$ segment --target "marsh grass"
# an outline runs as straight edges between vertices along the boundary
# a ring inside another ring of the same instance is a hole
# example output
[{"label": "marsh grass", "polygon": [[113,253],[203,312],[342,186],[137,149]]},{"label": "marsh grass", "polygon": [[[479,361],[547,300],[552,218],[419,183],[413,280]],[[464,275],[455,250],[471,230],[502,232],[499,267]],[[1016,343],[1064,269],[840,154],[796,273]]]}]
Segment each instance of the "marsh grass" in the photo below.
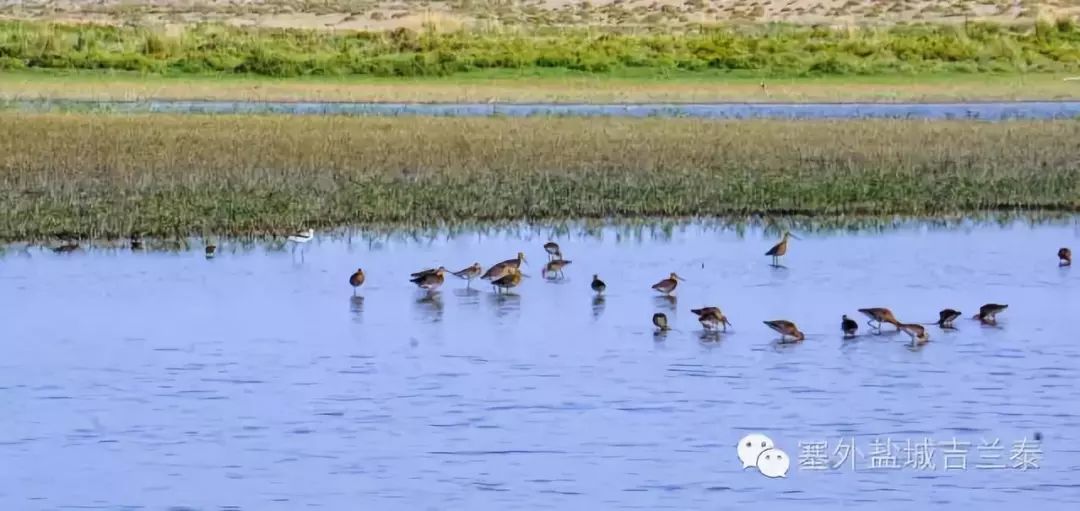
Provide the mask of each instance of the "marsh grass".
[{"label": "marsh grass", "polygon": [[684,119],[472,118],[397,118],[123,115],[0,112],[0,240],[60,237],[97,238],[123,237],[134,231],[165,238],[207,234],[258,235],[287,231],[300,226],[324,227],[371,224],[416,226],[482,221],[773,214],[832,215],[935,215],[1011,209],[1077,211],[1080,207],[1080,123],[1070,121],[997,123],[901,121],[708,121]]},{"label": "marsh grass", "polygon": [[203,24],[168,33],[152,27],[48,24],[39,22],[0,21],[0,69],[88,69],[133,71],[149,73],[229,73],[277,77],[363,75],[380,76],[440,76],[492,69],[557,69],[605,74],[624,69],[646,69],[658,71],[739,71],[774,77],[874,75],[955,72],[1069,72],[1080,69],[1080,30],[1072,20],[1063,19],[1055,23],[1039,22],[1032,25],[1002,25],[972,22],[962,25],[907,25],[884,28],[837,29],[777,24],[749,26],[699,26],[674,33],[664,30],[632,32],[567,28],[512,31],[502,30],[416,31],[404,28],[375,32],[248,28]]}]

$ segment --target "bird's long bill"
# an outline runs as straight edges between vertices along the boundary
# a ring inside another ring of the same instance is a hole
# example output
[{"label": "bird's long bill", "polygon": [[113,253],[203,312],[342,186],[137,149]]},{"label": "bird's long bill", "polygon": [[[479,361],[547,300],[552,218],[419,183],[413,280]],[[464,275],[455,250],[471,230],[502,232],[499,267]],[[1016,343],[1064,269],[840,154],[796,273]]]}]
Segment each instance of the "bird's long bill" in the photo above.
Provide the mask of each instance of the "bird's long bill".
[{"label": "bird's long bill", "polygon": [[789,237],[799,240],[801,240],[801,238],[797,236],[792,233],[788,232]]},{"label": "bird's long bill", "polygon": [[685,282],[686,282],[686,279],[682,278],[681,276],[675,275],[673,276],[680,281]]}]

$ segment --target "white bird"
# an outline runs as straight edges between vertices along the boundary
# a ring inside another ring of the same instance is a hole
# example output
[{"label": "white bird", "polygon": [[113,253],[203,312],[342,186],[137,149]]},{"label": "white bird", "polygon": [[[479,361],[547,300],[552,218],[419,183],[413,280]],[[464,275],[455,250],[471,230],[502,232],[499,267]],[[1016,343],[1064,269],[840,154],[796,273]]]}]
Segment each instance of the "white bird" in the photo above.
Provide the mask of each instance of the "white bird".
[{"label": "white bird", "polygon": [[[287,241],[293,243],[292,248],[294,254],[295,254],[296,246],[306,244],[314,238],[314,229],[307,229],[302,231],[298,231],[287,237]],[[303,261],[305,251],[301,250],[301,260]]]}]

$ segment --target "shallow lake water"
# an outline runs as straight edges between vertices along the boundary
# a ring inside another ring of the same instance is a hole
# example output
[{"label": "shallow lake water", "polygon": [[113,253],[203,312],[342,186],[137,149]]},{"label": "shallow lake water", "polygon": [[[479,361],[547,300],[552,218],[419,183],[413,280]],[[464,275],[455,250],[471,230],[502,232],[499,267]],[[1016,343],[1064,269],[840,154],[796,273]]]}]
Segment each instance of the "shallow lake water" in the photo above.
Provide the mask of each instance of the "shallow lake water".
[{"label": "shallow lake water", "polygon": [[1032,101],[921,103],[683,103],[568,104],[550,103],[396,103],[236,101],[184,100],[116,101],[69,100],[19,100],[7,102],[10,106],[24,110],[70,109],[124,113],[145,112],[161,113],[331,115],[478,117],[497,116],[519,117],[540,116],[599,117],[674,117],[720,119],[962,119],[994,121],[1016,119],[1075,119],[1080,117],[1080,101]]},{"label": "shallow lake water", "polygon": [[[221,242],[217,259],[205,260],[200,247],[176,253],[87,248],[67,255],[12,246],[0,258],[0,309],[4,314],[0,368],[0,509],[605,509],[772,508],[831,509],[841,505],[909,510],[914,505],[970,504],[993,510],[1042,503],[1058,508],[1080,501],[1080,348],[1074,325],[1080,306],[1080,268],[1058,268],[1057,248],[1080,245],[1080,227],[1069,221],[1036,225],[1018,223],[933,228],[914,224],[879,232],[797,232],[782,268],[772,268],[763,254],[776,239],[776,232],[723,230],[688,223],[667,233],[606,228],[597,235],[571,231],[554,236],[572,262],[561,281],[540,278],[546,229],[421,238],[321,236],[298,252],[272,246]],[[510,258],[520,249],[528,255],[527,278],[512,296],[497,296],[486,286],[451,279],[435,297],[417,291],[407,280],[409,272],[440,263],[452,269]],[[964,312],[954,332],[928,326],[931,342],[913,349],[903,333],[871,334],[860,315],[860,336],[844,341],[839,331],[840,315],[885,305],[907,322],[931,322],[945,306]],[[791,458],[787,477],[772,479],[740,464],[735,445],[748,433],[764,433]],[[689,308],[720,305],[734,325],[717,339],[704,336]],[[802,344],[781,345],[762,319],[793,319],[808,335]],[[968,318],[986,301],[1009,304],[994,328]],[[672,301],[659,298],[649,286],[673,271],[684,277]],[[676,330],[657,338],[649,319],[656,310],[666,312]],[[369,277],[355,298],[346,278],[358,265]],[[588,286],[594,272],[609,284],[604,300],[596,300]]]}]

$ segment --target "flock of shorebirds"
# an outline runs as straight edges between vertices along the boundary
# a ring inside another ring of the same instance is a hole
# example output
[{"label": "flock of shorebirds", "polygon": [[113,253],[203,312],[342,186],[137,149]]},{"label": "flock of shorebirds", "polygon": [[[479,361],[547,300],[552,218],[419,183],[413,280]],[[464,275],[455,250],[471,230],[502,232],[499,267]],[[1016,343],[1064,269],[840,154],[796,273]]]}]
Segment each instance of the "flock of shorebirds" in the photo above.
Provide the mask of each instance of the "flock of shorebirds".
[{"label": "flock of shorebirds", "polygon": [[[489,281],[496,293],[507,293],[522,282],[521,265],[527,262],[524,253],[519,252],[515,258],[498,262],[485,271],[478,262],[460,270],[452,272],[442,266],[420,270],[410,275],[410,281],[420,288],[431,292],[442,286],[448,273],[459,278],[467,280],[469,285],[477,278]],[[889,324],[909,335],[913,344],[923,344],[931,338],[921,323],[907,323],[899,321],[890,309],[882,307],[861,308],[857,311],[869,318],[868,325],[874,332],[880,332],[883,324]],[[709,332],[725,332],[731,324],[719,307],[708,306],[690,310],[696,315],[703,328]],[[549,257],[542,269],[543,278],[559,278],[563,276],[563,269],[572,262],[564,258],[558,243],[548,242],[542,246]],[[764,321],[764,325],[781,334],[780,342],[802,342],[806,337],[793,321],[781,319]],[[1009,308],[1006,304],[989,303],[980,307],[979,312],[972,317],[985,324],[996,325],[996,316]],[[787,252],[789,238],[800,239],[786,231],[780,240],[764,254],[772,258],[772,266],[780,267],[780,260]],[[654,284],[652,289],[664,295],[670,295],[684,279],[672,271],[668,277]],[[952,329],[954,321],[963,314],[959,311],[947,308],[940,311],[938,321],[928,325],[936,325],[943,329]],[[844,314],[841,319],[841,330],[845,338],[854,337],[859,327],[858,323]],[[653,313],[652,320],[656,333],[661,334],[671,329],[666,315],[661,312]],[[365,281],[365,275],[362,269],[357,269],[348,279],[355,292]],[[598,296],[607,290],[607,284],[594,273],[590,287]],[[1071,266],[1071,249],[1062,247],[1057,254],[1060,266]]]},{"label": "flock of shorebirds", "polygon": [[[411,273],[410,281],[421,289],[433,292],[443,285],[447,273],[466,280],[469,286],[477,278],[489,281],[496,293],[507,293],[521,283],[523,276],[520,266],[526,262],[525,253],[519,252],[515,258],[496,263],[485,271],[478,262],[458,271],[451,272],[442,266]],[[924,324],[900,322],[890,309],[882,307],[857,309],[869,319],[867,325],[875,332],[880,332],[883,324],[889,324],[909,335],[913,344],[922,344],[931,340]],[[691,310],[707,332],[725,332],[731,324],[719,307],[708,306]],[[548,242],[542,246],[549,257],[542,269],[543,278],[562,278],[564,268],[572,262],[564,258],[558,243]],[[780,319],[764,321],[764,325],[781,334],[780,342],[802,342],[806,337],[793,321]],[[987,303],[972,317],[984,324],[996,325],[996,316],[1009,308],[1006,304]],[[800,239],[789,232],[784,232],[780,241],[764,254],[771,258],[772,266],[779,267],[781,258],[786,254],[789,238]],[[653,285],[652,289],[669,296],[684,279],[672,271],[669,276]],[[936,325],[943,329],[952,329],[954,321],[963,314],[959,311],[947,308],[939,311],[939,321],[925,325]],[[293,244],[294,249],[314,239],[314,230],[306,229],[287,236],[286,241]],[[859,327],[858,323],[846,315],[842,315],[840,328],[845,338],[854,337]],[[661,334],[671,329],[664,312],[653,313],[652,321],[657,333]],[[357,269],[348,279],[355,291],[364,284],[366,278],[362,269]],[[1057,253],[1060,267],[1071,266],[1071,249],[1061,247]],[[594,273],[590,286],[597,295],[602,295],[607,289],[607,284]],[[78,249],[78,244],[69,243],[52,249],[60,254]],[[205,248],[205,258],[214,258],[217,246],[208,244]],[[131,244],[132,249],[142,248],[142,239],[132,235]]]}]

